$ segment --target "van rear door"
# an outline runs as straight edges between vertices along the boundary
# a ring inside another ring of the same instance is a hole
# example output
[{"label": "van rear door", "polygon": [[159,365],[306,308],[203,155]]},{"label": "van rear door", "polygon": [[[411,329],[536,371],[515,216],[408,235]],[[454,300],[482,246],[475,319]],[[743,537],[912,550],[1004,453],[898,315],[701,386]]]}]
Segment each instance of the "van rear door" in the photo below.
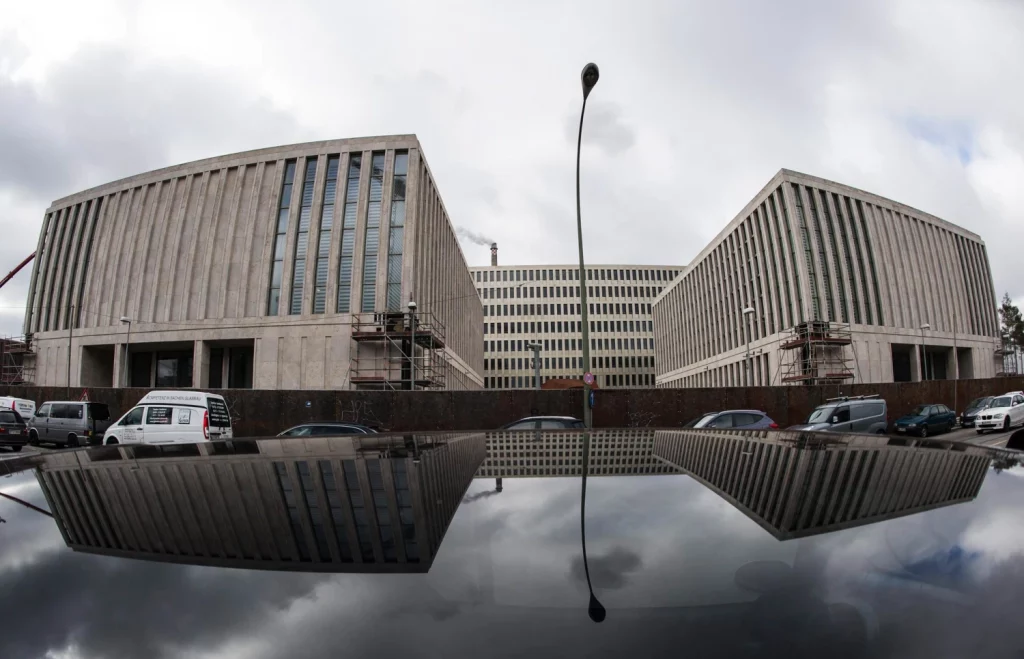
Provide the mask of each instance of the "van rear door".
[{"label": "van rear door", "polygon": [[233,437],[232,433],[231,418],[226,404],[221,397],[208,396],[206,400],[209,413],[209,440],[224,439],[229,439]]}]

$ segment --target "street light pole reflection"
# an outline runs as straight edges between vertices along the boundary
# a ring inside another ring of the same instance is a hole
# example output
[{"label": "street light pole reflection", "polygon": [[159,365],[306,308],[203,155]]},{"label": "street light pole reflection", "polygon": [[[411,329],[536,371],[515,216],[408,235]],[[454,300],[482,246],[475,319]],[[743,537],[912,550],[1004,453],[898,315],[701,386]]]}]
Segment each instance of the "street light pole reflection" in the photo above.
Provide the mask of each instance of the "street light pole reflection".
[{"label": "street light pole reflection", "polygon": [[590,432],[584,431],[583,444],[581,508],[581,535],[583,562],[589,593],[589,600],[588,613],[591,619],[597,623],[603,622],[606,616],[606,610],[594,594],[590,579],[586,548],[585,519],[586,490],[590,453]]}]

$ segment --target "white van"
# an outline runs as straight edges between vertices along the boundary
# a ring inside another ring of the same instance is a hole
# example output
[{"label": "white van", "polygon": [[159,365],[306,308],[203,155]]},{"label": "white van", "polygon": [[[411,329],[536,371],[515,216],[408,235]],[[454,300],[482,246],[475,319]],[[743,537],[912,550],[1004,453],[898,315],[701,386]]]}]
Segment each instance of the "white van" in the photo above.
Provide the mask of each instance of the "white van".
[{"label": "white van", "polygon": [[180,391],[152,391],[144,396],[135,407],[130,410],[107,429],[103,441],[103,445],[139,443],[154,444],[193,443],[232,438],[231,419],[226,402],[221,395],[202,392]]},{"label": "white van", "polygon": [[0,409],[10,409],[18,412],[22,419],[27,422],[34,414],[36,409],[36,403],[31,400],[23,399],[12,397],[0,397]]}]

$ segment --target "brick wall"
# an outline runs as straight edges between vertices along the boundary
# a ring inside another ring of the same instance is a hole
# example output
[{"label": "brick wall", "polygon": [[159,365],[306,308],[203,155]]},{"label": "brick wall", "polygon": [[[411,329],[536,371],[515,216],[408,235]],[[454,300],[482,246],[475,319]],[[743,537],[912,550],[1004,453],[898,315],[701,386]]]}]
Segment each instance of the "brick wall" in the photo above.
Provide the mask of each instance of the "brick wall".
[{"label": "brick wall", "polygon": [[[370,424],[395,431],[462,430],[493,429],[515,419],[534,414],[582,416],[582,390],[553,391],[515,390],[398,392],[235,390],[218,390],[227,399],[235,422],[235,436],[270,436],[300,422],[315,420],[340,420]],[[748,408],[763,410],[783,427],[801,422],[816,405],[839,394],[837,387],[753,387],[747,388],[675,389],[606,389],[595,392],[594,427],[677,427],[705,412],[727,409]],[[851,385],[841,389],[845,395],[879,394],[887,401],[890,422],[921,403],[942,403],[954,406],[954,381]],[[956,409],[958,413],[973,398],[1024,389],[1024,377],[958,381]],[[139,389],[86,388],[90,400],[108,403],[115,418],[132,407],[149,390]],[[48,400],[68,400],[70,391],[63,387],[10,387],[0,387],[3,394],[35,400],[39,404]],[[83,388],[71,388],[70,399],[77,400],[82,397]]]}]

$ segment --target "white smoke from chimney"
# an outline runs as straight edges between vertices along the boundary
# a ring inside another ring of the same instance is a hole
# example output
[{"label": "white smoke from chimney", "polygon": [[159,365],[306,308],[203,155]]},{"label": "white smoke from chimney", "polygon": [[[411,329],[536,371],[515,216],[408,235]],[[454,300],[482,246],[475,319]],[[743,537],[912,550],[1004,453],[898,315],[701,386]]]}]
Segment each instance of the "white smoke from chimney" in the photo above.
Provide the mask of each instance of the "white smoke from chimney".
[{"label": "white smoke from chimney", "polygon": [[462,227],[457,227],[456,230],[457,236],[477,245],[485,246],[489,246],[496,241],[481,234],[469,230]]}]

